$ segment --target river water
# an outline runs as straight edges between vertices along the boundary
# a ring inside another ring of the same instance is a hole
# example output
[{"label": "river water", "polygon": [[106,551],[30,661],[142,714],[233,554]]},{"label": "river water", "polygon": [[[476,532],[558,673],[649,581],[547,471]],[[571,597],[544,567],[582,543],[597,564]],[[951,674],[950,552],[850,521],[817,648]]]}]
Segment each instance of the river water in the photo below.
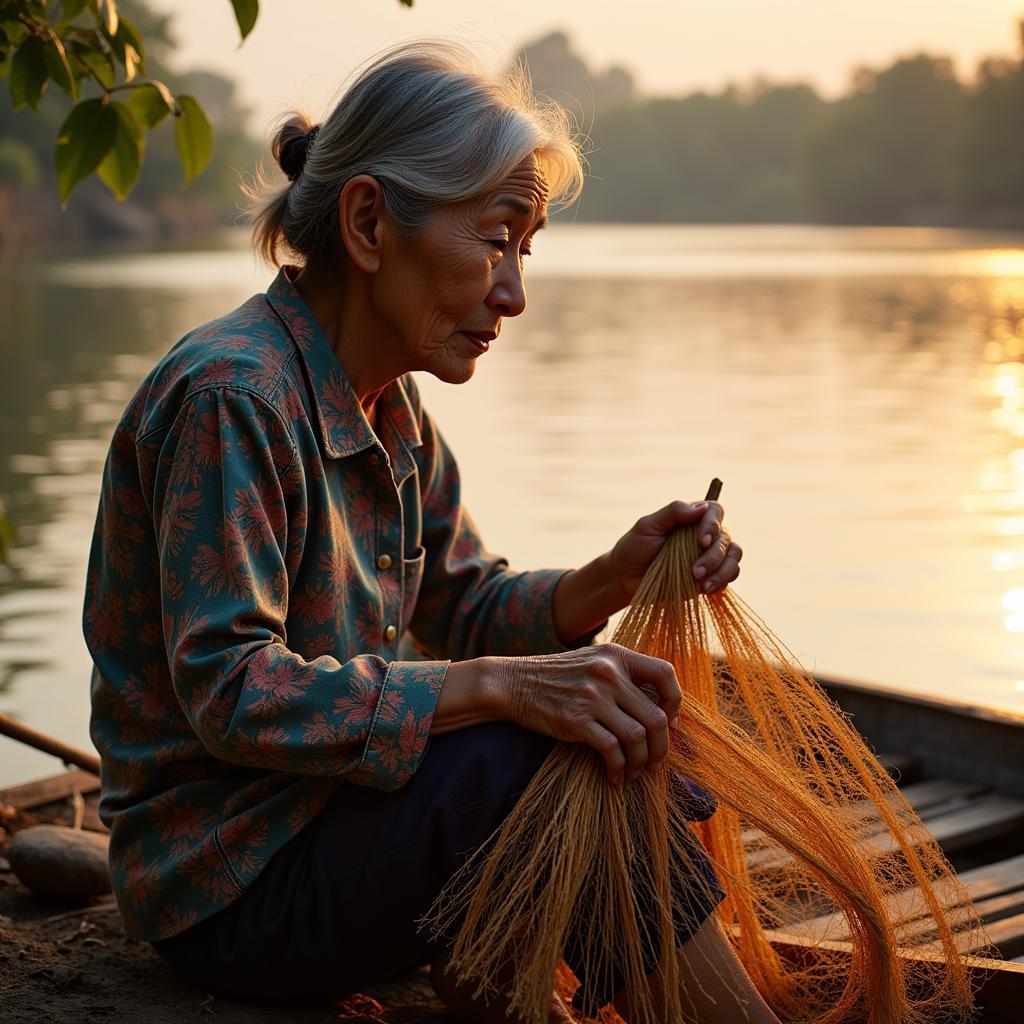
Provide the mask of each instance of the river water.
[{"label": "river water", "polygon": [[[606,549],[640,516],[675,498],[701,498],[712,476],[721,477],[728,528],[746,551],[736,589],[810,670],[1024,713],[1024,235],[947,230],[765,226],[554,225],[537,237],[527,273],[529,309],[508,323],[468,384],[454,387],[420,376],[425,400],[460,461],[466,500],[488,544],[519,568],[579,565]],[[84,576],[102,465],[114,424],[136,386],[159,356],[187,330],[234,307],[272,279],[234,235],[209,250],[107,255],[5,265],[0,281],[0,493],[17,527],[17,546],[0,574],[0,711],[87,747],[89,657],[80,630]],[[56,761],[0,738],[0,786],[60,768]]]}]

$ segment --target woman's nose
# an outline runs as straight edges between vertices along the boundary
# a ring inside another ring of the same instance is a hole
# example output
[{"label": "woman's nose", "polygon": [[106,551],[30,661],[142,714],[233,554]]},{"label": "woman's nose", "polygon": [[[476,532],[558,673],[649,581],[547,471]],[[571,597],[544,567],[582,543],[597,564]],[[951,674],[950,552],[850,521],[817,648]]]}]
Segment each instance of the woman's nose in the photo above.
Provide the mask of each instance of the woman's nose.
[{"label": "woman's nose", "polygon": [[511,317],[519,315],[527,308],[527,300],[521,265],[515,260],[504,260],[487,300],[489,306],[501,315]]}]

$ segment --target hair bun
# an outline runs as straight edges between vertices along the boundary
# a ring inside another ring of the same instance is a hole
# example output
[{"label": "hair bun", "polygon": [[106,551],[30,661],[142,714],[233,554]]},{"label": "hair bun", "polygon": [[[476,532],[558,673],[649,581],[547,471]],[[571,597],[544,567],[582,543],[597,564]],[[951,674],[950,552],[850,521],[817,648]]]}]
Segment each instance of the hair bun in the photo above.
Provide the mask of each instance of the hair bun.
[{"label": "hair bun", "polygon": [[295,181],[301,173],[305,165],[309,150],[315,140],[320,129],[320,125],[310,127],[307,119],[297,115],[290,118],[281,128],[276,135],[273,146],[273,154],[283,172],[290,181]]}]

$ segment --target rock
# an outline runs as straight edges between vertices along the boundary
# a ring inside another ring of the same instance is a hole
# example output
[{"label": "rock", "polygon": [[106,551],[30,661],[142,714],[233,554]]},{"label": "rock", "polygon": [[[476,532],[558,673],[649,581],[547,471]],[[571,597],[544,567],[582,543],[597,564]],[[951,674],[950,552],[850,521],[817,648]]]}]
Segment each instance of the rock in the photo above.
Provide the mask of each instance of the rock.
[{"label": "rock", "polygon": [[108,836],[61,826],[40,825],[23,829],[16,833],[8,846],[7,857],[14,873],[22,884],[38,895],[82,900],[110,892],[111,886],[108,864]]}]

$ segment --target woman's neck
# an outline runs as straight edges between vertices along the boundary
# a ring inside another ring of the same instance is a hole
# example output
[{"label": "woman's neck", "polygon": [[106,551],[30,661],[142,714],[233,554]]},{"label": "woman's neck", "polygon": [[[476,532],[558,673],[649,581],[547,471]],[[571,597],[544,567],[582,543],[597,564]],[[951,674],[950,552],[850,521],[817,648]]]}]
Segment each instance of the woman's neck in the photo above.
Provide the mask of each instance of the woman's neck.
[{"label": "woman's neck", "polygon": [[389,356],[386,344],[387,330],[374,313],[365,284],[355,274],[329,278],[307,267],[289,274],[289,278],[313,314],[371,424],[376,432],[375,402],[386,386],[409,370]]}]

